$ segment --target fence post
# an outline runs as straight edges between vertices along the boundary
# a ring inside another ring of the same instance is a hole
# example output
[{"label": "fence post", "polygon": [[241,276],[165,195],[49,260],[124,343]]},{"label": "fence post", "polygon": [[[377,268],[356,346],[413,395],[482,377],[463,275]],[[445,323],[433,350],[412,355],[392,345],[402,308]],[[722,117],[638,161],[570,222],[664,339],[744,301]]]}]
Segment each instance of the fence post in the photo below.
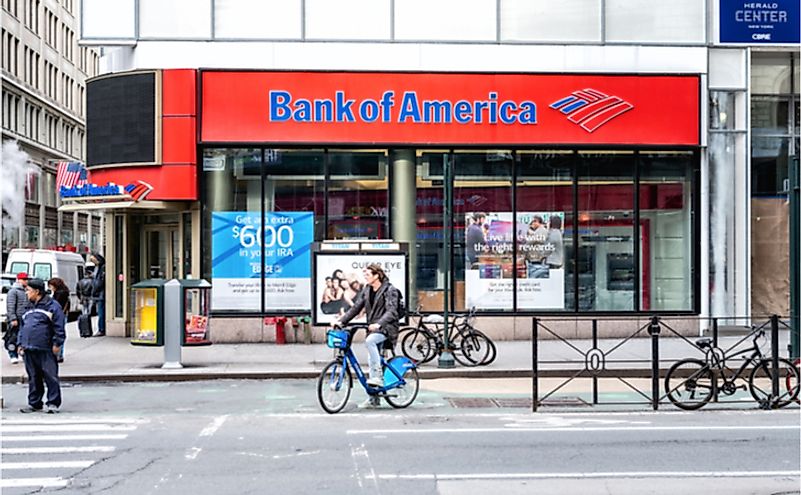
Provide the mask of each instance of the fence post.
[{"label": "fence post", "polygon": [[660,328],[659,317],[655,315],[652,316],[648,331],[651,336],[652,358],[652,406],[654,410],[658,410],[659,400],[659,374],[660,370],[659,363],[659,340]]},{"label": "fence post", "polygon": [[533,317],[532,336],[532,411],[537,413],[538,403],[538,323],[538,318]]},{"label": "fence post", "polygon": [[[598,404],[598,382],[597,373],[592,373],[593,393],[593,404],[596,405]],[[592,319],[592,341],[593,349],[598,349],[597,330],[598,330],[597,323],[597,319]]]},{"label": "fence post", "polygon": [[778,403],[778,399],[780,395],[779,388],[779,337],[778,333],[779,325],[779,316],[775,314],[770,316],[771,338],[771,348],[772,384],[772,392],[770,400],[770,407],[773,408]]},{"label": "fence post", "polygon": [[718,318],[714,317],[712,321],[712,331],[713,347],[717,348],[718,346],[718,337],[719,329]]}]

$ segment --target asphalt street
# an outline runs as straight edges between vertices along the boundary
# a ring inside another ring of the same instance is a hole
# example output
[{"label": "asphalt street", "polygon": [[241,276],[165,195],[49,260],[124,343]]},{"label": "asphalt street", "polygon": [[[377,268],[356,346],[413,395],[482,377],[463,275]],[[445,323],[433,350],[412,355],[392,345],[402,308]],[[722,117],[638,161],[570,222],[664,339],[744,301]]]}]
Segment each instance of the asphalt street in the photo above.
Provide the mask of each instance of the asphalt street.
[{"label": "asphalt street", "polygon": [[[339,415],[324,414],[316,403],[313,380],[222,380],[184,383],[82,384],[65,387],[65,409],[59,415],[23,415],[8,407],[2,411],[2,493],[130,494],[397,493],[444,494],[469,493],[611,493],[615,494],[668,493],[799,493],[801,436],[798,408],[774,411],[752,409],[688,411],[554,411],[535,413],[519,408],[454,408],[435,387],[425,387],[410,409],[357,409],[364,393],[355,393],[348,408]],[[7,403],[25,395],[24,385],[8,384],[2,388]]]}]

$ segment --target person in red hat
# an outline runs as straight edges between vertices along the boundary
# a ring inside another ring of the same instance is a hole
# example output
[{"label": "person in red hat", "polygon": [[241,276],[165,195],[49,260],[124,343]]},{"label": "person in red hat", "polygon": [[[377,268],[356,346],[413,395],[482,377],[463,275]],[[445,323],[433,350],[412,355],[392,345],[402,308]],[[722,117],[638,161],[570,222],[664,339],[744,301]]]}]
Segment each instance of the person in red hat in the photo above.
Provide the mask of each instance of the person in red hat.
[{"label": "person in red hat", "polygon": [[29,278],[27,272],[19,272],[16,277],[16,282],[8,293],[6,299],[8,324],[6,333],[3,338],[5,347],[9,355],[12,364],[18,364],[20,360],[17,348],[18,335],[22,325],[22,316],[32,306],[26,295],[26,289]]}]

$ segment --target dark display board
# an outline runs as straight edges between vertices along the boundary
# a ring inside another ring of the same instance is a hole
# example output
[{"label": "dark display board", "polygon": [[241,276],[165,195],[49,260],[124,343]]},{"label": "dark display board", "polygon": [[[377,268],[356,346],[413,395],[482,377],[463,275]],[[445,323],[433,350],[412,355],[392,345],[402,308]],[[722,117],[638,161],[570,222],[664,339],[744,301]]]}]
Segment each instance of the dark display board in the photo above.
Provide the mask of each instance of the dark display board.
[{"label": "dark display board", "polygon": [[155,143],[156,107],[155,73],[139,73],[98,79],[87,83],[87,165],[122,163],[155,163],[156,155]]}]

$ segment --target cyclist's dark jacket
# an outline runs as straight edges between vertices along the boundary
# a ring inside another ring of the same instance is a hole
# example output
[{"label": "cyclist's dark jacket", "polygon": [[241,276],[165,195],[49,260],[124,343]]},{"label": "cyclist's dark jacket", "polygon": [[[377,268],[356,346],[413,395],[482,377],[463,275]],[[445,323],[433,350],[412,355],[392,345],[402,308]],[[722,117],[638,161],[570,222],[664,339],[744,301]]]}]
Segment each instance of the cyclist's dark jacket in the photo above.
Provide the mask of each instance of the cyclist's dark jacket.
[{"label": "cyclist's dark jacket", "polygon": [[375,323],[379,324],[380,328],[377,332],[381,333],[392,339],[396,338],[399,327],[399,314],[398,307],[400,299],[400,291],[385,280],[377,290],[371,301],[370,292],[374,289],[369,285],[365,285],[359,293],[352,307],[340,318],[340,322],[344,325],[358,315],[364,308],[368,325]]},{"label": "cyclist's dark jacket", "polygon": [[59,347],[63,344],[66,337],[65,332],[65,317],[60,305],[50,296],[45,295],[23,315],[23,324],[18,339],[19,345],[25,349],[44,350],[50,350],[54,345]]}]

